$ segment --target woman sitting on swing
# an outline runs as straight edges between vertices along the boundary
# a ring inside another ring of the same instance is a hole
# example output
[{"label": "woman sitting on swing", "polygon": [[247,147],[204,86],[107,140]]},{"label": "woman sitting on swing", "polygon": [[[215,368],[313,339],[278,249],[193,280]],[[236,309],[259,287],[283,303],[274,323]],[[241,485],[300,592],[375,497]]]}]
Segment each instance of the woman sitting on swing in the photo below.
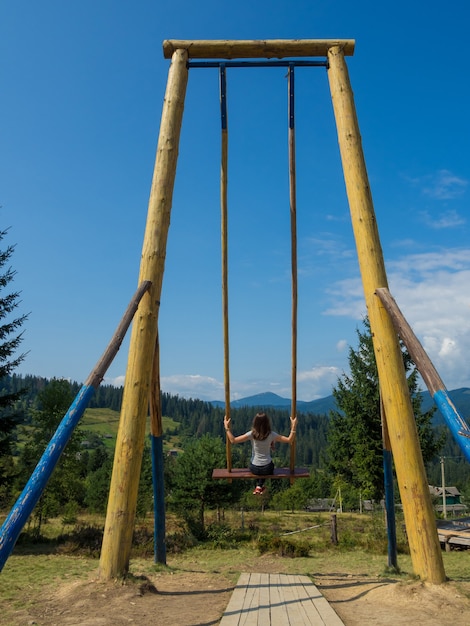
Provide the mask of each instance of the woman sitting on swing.
[{"label": "woman sitting on swing", "polygon": [[271,453],[274,443],[279,442],[291,444],[295,437],[297,418],[290,416],[291,424],[291,429],[288,437],[277,433],[271,430],[270,420],[266,413],[257,413],[254,418],[251,430],[242,435],[234,436],[230,429],[230,425],[231,419],[224,415],[224,425],[227,437],[231,444],[242,443],[250,440],[252,443],[252,455],[249,468],[252,473],[259,477],[257,481],[253,494],[260,495],[265,491],[265,480],[262,476],[272,475],[274,471],[274,464],[271,457]]}]

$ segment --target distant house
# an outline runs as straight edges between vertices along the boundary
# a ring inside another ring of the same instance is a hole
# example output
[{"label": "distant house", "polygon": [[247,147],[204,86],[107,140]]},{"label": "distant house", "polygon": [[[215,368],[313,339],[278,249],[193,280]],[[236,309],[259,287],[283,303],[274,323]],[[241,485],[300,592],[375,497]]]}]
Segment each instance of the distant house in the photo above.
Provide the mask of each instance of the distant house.
[{"label": "distant house", "polygon": [[312,512],[332,511],[333,508],[335,508],[335,500],[331,498],[313,498],[308,501],[305,511]]},{"label": "distant house", "polygon": [[443,496],[443,491],[442,487],[433,486],[429,485],[430,493],[435,503],[435,511],[442,513],[444,508],[443,497],[445,497],[445,504],[447,513],[451,513],[454,515],[458,515],[467,511],[467,506],[462,503],[461,500],[462,495],[457,488],[453,486],[445,487],[445,496]]}]

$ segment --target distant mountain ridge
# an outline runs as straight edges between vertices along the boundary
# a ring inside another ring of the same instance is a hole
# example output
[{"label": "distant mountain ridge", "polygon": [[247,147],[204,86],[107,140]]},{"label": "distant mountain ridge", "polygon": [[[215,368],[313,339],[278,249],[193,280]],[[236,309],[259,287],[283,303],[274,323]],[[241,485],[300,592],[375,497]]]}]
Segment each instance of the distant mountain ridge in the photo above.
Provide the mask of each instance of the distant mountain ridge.
[{"label": "distant mountain ridge", "polygon": [[[251,407],[255,407],[279,409],[289,409],[291,406],[291,400],[280,396],[271,392],[262,393],[236,400],[231,402],[231,408]],[[297,410],[301,413],[313,413],[318,415],[327,414],[332,410],[336,408],[336,404],[332,395],[327,397],[307,402],[297,400]],[[211,404],[220,407],[224,407],[225,403],[221,401],[212,401]]]},{"label": "distant mountain ridge", "polygon": [[[291,400],[280,396],[271,392],[267,392],[234,401],[231,405],[235,408],[246,406],[270,406],[277,409],[289,409],[291,406]],[[333,396],[330,396],[311,401],[303,401],[297,400],[297,410],[302,413],[327,414],[332,410],[336,410],[336,403]]]},{"label": "distant mountain ridge", "polygon": [[[289,409],[291,405],[291,400],[280,396],[271,392],[262,393],[236,400],[230,403],[232,408],[249,407],[271,408],[278,409]],[[331,395],[326,397],[311,401],[297,401],[297,409],[298,413],[312,413],[318,415],[329,414],[330,410],[337,410],[335,398]],[[470,414],[470,388],[465,387],[454,390],[448,392],[451,399],[462,417],[468,421]],[[421,392],[422,400],[422,408],[424,412],[428,410],[435,404],[428,391]],[[444,423],[444,419],[437,409],[433,420],[435,424],[440,424]],[[219,401],[214,401],[210,403],[215,406],[223,407],[225,402]]]}]

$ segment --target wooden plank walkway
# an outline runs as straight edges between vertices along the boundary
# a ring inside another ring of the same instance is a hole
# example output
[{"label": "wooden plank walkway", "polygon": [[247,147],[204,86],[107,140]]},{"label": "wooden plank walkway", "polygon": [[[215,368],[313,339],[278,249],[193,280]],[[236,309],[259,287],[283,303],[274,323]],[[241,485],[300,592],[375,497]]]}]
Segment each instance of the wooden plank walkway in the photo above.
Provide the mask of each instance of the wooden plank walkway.
[{"label": "wooden plank walkway", "polygon": [[219,626],[344,626],[344,624],[326,600],[307,576],[276,574],[242,573],[235,588]]}]

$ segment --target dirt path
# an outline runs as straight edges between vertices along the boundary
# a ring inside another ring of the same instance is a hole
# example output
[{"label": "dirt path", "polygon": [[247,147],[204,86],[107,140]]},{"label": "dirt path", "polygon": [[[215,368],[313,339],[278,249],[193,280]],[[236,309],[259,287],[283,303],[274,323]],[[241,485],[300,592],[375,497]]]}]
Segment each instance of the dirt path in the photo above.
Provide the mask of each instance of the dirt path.
[{"label": "dirt path", "polygon": [[[12,614],[0,616],[0,624],[7,626],[33,625],[44,626],[117,626],[124,624],[143,626],[158,624],[169,626],[217,625],[233,591],[233,584],[227,576],[197,572],[177,572],[134,577],[124,584],[99,582],[92,578],[85,582],[65,583],[49,593],[45,593],[27,610],[23,609]],[[470,622],[470,582],[433,586],[415,582],[399,582],[395,580],[333,573],[316,575],[314,581],[347,626],[379,625],[384,626],[417,625],[440,626],[444,623],[454,626],[467,626]]]}]

